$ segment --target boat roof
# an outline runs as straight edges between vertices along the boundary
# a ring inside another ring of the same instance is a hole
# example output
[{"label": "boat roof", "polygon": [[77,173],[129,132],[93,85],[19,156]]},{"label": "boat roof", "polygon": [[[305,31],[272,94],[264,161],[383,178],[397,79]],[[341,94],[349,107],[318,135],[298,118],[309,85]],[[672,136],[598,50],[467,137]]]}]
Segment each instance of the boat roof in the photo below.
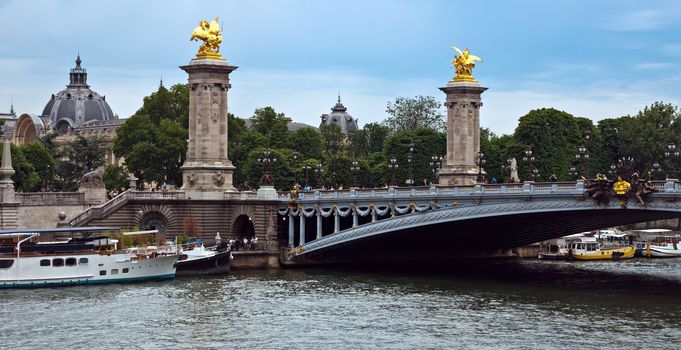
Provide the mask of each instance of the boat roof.
[{"label": "boat roof", "polygon": [[0,236],[5,235],[27,234],[36,233],[65,233],[88,232],[120,231],[120,228],[116,227],[65,227],[63,228],[28,228],[22,229],[0,230]]}]

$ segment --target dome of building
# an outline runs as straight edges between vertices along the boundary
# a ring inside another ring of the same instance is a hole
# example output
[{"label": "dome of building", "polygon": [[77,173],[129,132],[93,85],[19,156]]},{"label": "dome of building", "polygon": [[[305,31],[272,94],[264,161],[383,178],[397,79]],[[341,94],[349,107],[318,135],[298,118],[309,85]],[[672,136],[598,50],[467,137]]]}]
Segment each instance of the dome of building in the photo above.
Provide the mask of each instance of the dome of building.
[{"label": "dome of building", "polygon": [[338,97],[338,101],[335,106],[331,108],[332,113],[328,114],[322,114],[321,119],[320,128],[325,125],[330,125],[334,124],[339,126],[343,134],[347,134],[358,130],[358,120],[354,118],[347,113],[347,108],[341,103],[340,94]]},{"label": "dome of building", "polygon": [[55,94],[53,94],[43,110],[42,116],[50,121],[53,130],[56,130],[61,133],[67,131],[68,129],[108,120],[118,119],[118,116],[113,113],[105,98],[92,90],[87,83],[87,71],[81,67],[81,60],[78,54],[76,61],[76,67],[70,70],[70,83],[67,88]]}]

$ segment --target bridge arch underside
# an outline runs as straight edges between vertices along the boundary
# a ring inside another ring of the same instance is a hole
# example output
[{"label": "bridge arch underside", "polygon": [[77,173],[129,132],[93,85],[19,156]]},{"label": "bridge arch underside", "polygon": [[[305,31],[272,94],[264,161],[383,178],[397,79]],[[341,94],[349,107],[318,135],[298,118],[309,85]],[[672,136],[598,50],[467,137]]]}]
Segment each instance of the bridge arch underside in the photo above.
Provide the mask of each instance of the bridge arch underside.
[{"label": "bridge arch underside", "polygon": [[[449,220],[434,220],[428,223],[427,216],[438,214],[439,210],[402,216],[358,227],[354,229],[342,231],[306,245],[307,250],[303,254],[304,259],[329,263],[361,262],[366,261],[382,261],[437,260],[476,256],[485,256],[507,249],[526,245],[558,237],[597,229],[643,222],[681,217],[681,212],[662,210],[636,209],[603,209],[554,210],[525,213],[510,213],[502,215],[491,214],[486,216],[467,218],[451,215]],[[371,225],[387,225],[389,220],[395,220],[391,228],[375,229],[371,232]],[[421,215],[424,220],[408,220]],[[367,230],[363,234],[352,231],[361,229]],[[336,242],[319,244],[332,239]]]}]

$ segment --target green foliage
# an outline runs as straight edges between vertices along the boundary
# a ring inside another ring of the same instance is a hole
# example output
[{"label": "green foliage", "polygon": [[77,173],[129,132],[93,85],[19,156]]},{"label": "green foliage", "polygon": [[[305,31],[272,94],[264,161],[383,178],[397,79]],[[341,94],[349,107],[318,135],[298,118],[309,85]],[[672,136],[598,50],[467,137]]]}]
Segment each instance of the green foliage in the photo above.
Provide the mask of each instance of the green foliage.
[{"label": "green foliage", "polygon": [[[412,178],[418,184],[423,184],[424,180],[432,180],[433,175],[431,165],[432,157],[446,154],[446,134],[427,128],[420,128],[415,130],[406,132],[399,132],[390,137],[386,140],[384,153],[387,159],[394,157],[399,165],[396,175],[397,182],[400,186],[405,184],[405,180],[409,178],[409,165],[407,161],[407,155],[409,152],[409,145],[413,143],[414,147],[412,165]],[[387,162],[385,168],[388,173]]]},{"label": "green foliage", "polygon": [[[289,164],[289,160],[281,150],[270,149],[270,157],[277,160],[270,165],[270,171],[274,179],[274,187],[278,189],[290,189],[293,183],[293,173]],[[256,188],[260,187],[260,179],[263,174],[263,165],[257,160],[263,158],[263,153],[267,148],[258,148],[251,151],[246,158],[241,167],[242,182],[246,180],[251,187]]]},{"label": "green foliage", "polygon": [[[20,148],[10,143],[10,147],[12,155],[12,166],[16,172],[11,177],[14,182],[15,189],[19,192],[23,192],[34,191],[39,185],[41,180],[33,165],[28,161]],[[0,154],[1,154],[5,144],[0,143]]]},{"label": "green foliage", "polygon": [[344,137],[341,130],[340,126],[336,124],[327,124],[321,126],[320,131],[324,144],[325,150],[327,154],[335,154],[339,152],[343,151],[343,141]]},{"label": "green foliage", "polygon": [[444,116],[440,110],[441,104],[435,97],[429,96],[417,96],[414,98],[397,97],[394,103],[388,102],[386,112],[391,115],[383,122],[392,132],[411,131],[421,128],[428,128],[440,131],[444,130],[446,127]]},{"label": "green foliage", "polygon": [[105,173],[103,179],[106,189],[109,190],[124,188],[128,187],[128,181],[126,173],[124,168],[118,166],[113,164],[106,165]]},{"label": "green foliage", "polygon": [[47,149],[42,143],[34,142],[35,143],[26,144],[19,147],[19,151],[24,154],[25,158],[34,168],[39,178],[37,184],[29,191],[39,191],[43,185],[52,187],[56,171],[56,163],[54,159]]},{"label": "green foliage", "polygon": [[64,191],[73,191],[77,189],[79,181],[85,173],[93,170],[105,164],[105,154],[108,150],[104,147],[102,138],[98,137],[84,137],[78,134],[75,140],[65,145],[59,149],[55,150],[56,157],[56,174],[58,179],[54,183],[54,189]]},{"label": "green foliage", "polygon": [[323,148],[323,139],[321,133],[314,129],[308,127],[299,129],[292,133],[291,138],[291,148],[299,152],[303,158],[313,158],[317,159],[321,157],[321,152]]},{"label": "green foliage", "polygon": [[148,96],[144,97],[143,105],[136,113],[136,115],[147,115],[153,123],[158,125],[162,119],[166,119],[173,120],[186,129],[188,128],[189,104],[189,91],[185,84],[175,84],[169,90],[162,86],[155,92]]},{"label": "green foliage", "polygon": [[265,107],[256,109],[251,119],[253,123],[253,129],[263,135],[268,140],[268,147],[273,148],[285,148],[289,145],[287,120],[283,113],[278,113],[271,107]]}]

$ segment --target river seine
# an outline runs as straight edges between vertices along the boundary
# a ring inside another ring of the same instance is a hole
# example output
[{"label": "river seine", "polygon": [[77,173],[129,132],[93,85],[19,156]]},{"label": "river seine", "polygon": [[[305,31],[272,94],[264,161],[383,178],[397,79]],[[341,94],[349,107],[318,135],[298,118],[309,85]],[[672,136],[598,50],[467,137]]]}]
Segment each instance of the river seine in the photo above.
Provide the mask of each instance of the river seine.
[{"label": "river seine", "polygon": [[461,261],[447,268],[435,269],[427,265],[419,268],[332,270],[282,270],[235,272],[227,276],[203,278],[178,278],[173,281],[23,290],[0,290],[0,349],[139,349],[417,349],[561,349],[634,348],[681,349],[681,259],[661,260],[636,259],[621,262],[544,262],[535,260]]}]

